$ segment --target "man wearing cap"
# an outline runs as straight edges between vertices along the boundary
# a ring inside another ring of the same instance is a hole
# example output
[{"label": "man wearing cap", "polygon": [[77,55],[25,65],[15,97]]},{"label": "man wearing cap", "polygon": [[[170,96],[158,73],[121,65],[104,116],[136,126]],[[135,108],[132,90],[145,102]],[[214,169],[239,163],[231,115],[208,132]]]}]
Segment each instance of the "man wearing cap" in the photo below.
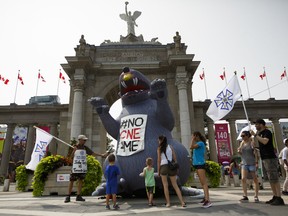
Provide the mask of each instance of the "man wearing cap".
[{"label": "man wearing cap", "polygon": [[284,195],[288,195],[288,138],[284,139],[284,141],[285,146],[282,150],[279,155],[279,157],[281,153],[282,154],[281,157],[282,157],[281,159],[283,163],[286,175],[285,181],[284,181],[283,185],[282,194]]},{"label": "man wearing cap", "polygon": [[275,205],[285,205],[284,201],[281,197],[281,191],[279,179],[278,166],[278,160],[274,150],[272,135],[271,131],[265,127],[266,123],[263,119],[257,119],[255,123],[255,128],[256,126],[257,133],[255,133],[252,129],[250,132],[258,142],[259,143],[260,155],[270,183],[273,194],[273,198],[265,203]]},{"label": "man wearing cap", "polygon": [[70,176],[70,180],[68,190],[68,196],[66,197],[64,202],[66,203],[70,202],[70,198],[74,182],[74,181],[78,180],[78,184],[77,191],[76,201],[85,201],[85,200],[81,195],[82,186],[87,170],[87,166],[86,155],[90,155],[97,156],[106,157],[108,153],[102,154],[96,153],[86,146],[85,147],[85,143],[88,138],[84,135],[79,135],[78,138],[78,142],[75,146],[71,155],[73,159],[73,163],[72,170]]}]

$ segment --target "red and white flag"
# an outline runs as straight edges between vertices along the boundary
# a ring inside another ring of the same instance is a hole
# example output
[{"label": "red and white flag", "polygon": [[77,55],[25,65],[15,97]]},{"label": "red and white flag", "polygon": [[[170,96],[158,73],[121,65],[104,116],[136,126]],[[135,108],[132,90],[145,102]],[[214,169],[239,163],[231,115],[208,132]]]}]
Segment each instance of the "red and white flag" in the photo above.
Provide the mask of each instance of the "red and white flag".
[{"label": "red and white flag", "polygon": [[281,80],[285,77],[287,77],[286,68],[285,68],[283,73],[281,75]]},{"label": "red and white flag", "polygon": [[38,80],[41,79],[43,81],[41,82],[46,82],[46,81],[42,75],[41,76],[40,72],[38,72]]},{"label": "red and white flag", "polygon": [[4,77],[0,75],[0,80],[4,82],[5,85],[7,85],[9,81],[9,79],[5,79]]},{"label": "red and white flag", "polygon": [[225,69],[222,75],[220,75],[220,77],[223,81],[226,77]]},{"label": "red and white flag", "polygon": [[22,76],[21,77],[20,72],[18,72],[18,80],[22,83],[20,84],[24,85],[24,82]]},{"label": "red and white flag", "polygon": [[59,79],[60,79],[64,82],[62,83],[66,83],[65,78],[61,71],[60,71],[59,75]]},{"label": "red and white flag", "polygon": [[262,81],[266,76],[266,72],[264,71],[263,73],[258,76],[261,78]]},{"label": "red and white flag", "polygon": [[245,81],[246,78],[246,74],[244,70],[243,76],[242,74],[240,77],[241,79]]},{"label": "red and white flag", "polygon": [[202,73],[202,74],[199,75],[200,79],[203,80],[205,78],[204,69]]}]

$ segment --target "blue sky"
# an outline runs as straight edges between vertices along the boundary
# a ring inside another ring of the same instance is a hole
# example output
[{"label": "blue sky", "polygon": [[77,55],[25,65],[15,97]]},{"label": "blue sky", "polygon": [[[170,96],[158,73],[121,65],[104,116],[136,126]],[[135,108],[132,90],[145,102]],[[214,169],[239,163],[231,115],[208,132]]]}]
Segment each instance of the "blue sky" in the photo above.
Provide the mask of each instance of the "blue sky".
[{"label": "blue sky", "polygon": [[[237,70],[239,77],[243,74],[243,68],[245,66],[250,95],[257,100],[265,100],[270,98],[266,80],[261,80],[259,76],[265,66],[271,97],[278,99],[287,99],[288,81],[280,78],[285,66],[288,67],[288,44],[287,40],[288,6],[288,1],[284,0],[161,0],[154,1],[149,0],[142,1],[130,0],[128,10],[133,12],[137,10],[143,12],[137,20],[138,27],[135,29],[136,35],[143,34],[144,40],[149,41],[153,38],[158,37],[158,41],[163,44],[172,43],[175,32],[179,31],[183,41],[188,47],[187,54],[195,54],[194,60],[202,61],[193,79],[193,99],[197,101],[206,99],[204,81],[199,78],[203,67],[205,71],[208,97],[212,99],[225,87],[225,82],[220,79],[224,66],[228,80],[233,76],[233,72]],[[80,37],[83,33],[88,44],[100,45],[104,40],[119,41],[121,35],[125,36],[127,31],[126,23],[120,19],[119,14],[124,13],[125,5],[123,0],[63,0],[59,1],[53,0],[10,0],[0,2],[1,47],[0,58],[0,75],[10,80],[9,84],[5,85],[0,81],[0,105],[8,105],[14,102],[17,76],[19,69],[25,85],[18,85],[15,103],[20,105],[28,103],[30,97],[35,96],[38,70],[45,79],[46,83],[39,82],[37,95],[57,94],[57,90],[60,64],[66,63],[65,56],[71,56],[75,55],[74,49],[79,42]],[[59,94],[62,103],[69,103],[69,84],[60,82],[59,89]],[[248,97],[246,82],[238,78],[245,99]]]}]

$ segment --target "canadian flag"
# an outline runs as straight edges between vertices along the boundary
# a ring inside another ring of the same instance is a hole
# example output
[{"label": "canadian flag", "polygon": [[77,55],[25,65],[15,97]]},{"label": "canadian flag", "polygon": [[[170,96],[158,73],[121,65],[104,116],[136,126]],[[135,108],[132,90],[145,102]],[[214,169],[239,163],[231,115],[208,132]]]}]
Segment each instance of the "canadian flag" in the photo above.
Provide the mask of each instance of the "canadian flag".
[{"label": "canadian flag", "polygon": [[262,79],[261,80],[265,79],[263,78],[266,77],[266,72],[264,70],[263,74],[261,74],[258,76]]},{"label": "canadian flag", "polygon": [[243,80],[247,79],[246,78],[246,73],[244,71],[244,74],[239,77]]},{"label": "canadian flag", "polygon": [[224,80],[226,76],[225,72],[225,70],[221,76],[220,74],[220,78],[223,80]]},{"label": "canadian flag", "polygon": [[284,71],[281,75],[281,80],[285,77],[287,76],[286,71],[286,69],[284,69]]},{"label": "canadian flag", "polygon": [[44,78],[40,73],[39,71],[38,74],[38,79],[41,79],[43,81],[41,82],[46,82]]},{"label": "canadian flag", "polygon": [[203,80],[205,78],[204,69],[202,73],[202,74],[199,75],[200,79]]},{"label": "canadian flag", "polygon": [[5,79],[4,77],[0,75],[0,80],[4,82],[5,85],[7,85],[9,81],[9,79]]},{"label": "canadian flag", "polygon": [[60,79],[64,82],[62,83],[66,83],[65,78],[61,71],[60,71],[59,75],[59,79]]},{"label": "canadian flag", "polygon": [[220,77],[222,80],[226,79],[226,77],[225,66],[223,69],[223,73],[224,74],[220,75]]},{"label": "canadian flag", "polygon": [[24,85],[23,79],[20,75],[20,72],[18,72],[18,80],[22,83],[20,84]]}]

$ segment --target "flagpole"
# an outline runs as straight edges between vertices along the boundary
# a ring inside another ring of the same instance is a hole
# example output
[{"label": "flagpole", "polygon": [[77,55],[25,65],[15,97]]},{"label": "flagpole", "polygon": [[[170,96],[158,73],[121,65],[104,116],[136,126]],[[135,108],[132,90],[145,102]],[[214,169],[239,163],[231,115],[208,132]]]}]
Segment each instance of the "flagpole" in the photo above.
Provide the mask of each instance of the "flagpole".
[{"label": "flagpole", "polygon": [[[251,125],[249,120],[248,115],[245,104],[243,97],[242,91],[240,87],[240,89],[240,92],[242,101],[242,105],[243,105],[245,116],[248,123],[249,129],[250,130],[251,129]],[[240,86],[239,83],[238,78],[236,75],[237,82],[239,86]],[[235,71],[234,74],[237,75],[237,71]],[[245,66],[244,68],[244,73],[245,71]]]},{"label": "flagpole", "polygon": [[202,68],[204,76],[204,81],[205,89],[206,97],[206,101],[208,98],[207,88],[206,81],[206,77],[204,72],[204,68]]},{"label": "flagpole", "polygon": [[16,82],[16,86],[14,98],[14,103],[15,105],[17,91],[18,86],[18,82],[19,78],[20,70],[18,70],[17,81]]},{"label": "flagpole", "polygon": [[286,78],[287,84],[288,82],[288,77],[286,71],[286,67],[284,67],[284,71]]},{"label": "flagpole", "polygon": [[266,81],[266,82],[268,89],[269,97],[272,98],[271,96],[270,89],[268,82],[266,71],[265,72],[265,67],[263,67],[265,75]]},{"label": "flagpole", "polygon": [[250,94],[249,90],[247,77],[245,69],[245,67],[243,67],[244,71],[245,78],[247,90],[248,96],[248,98],[250,98]]},{"label": "flagpole", "polygon": [[60,78],[61,70],[60,68],[58,80],[57,91],[57,97],[59,92],[59,88]]},{"label": "flagpole", "polygon": [[224,69],[224,73],[223,73],[226,85],[227,87],[227,81],[226,76],[225,67],[222,69]]},{"label": "flagpole", "polygon": [[68,146],[72,148],[75,148],[73,146],[58,138],[52,135],[44,130],[43,130],[40,128],[36,126],[32,126],[37,129],[38,129],[44,133],[45,133],[51,136],[57,140]]},{"label": "flagpole", "polygon": [[[39,76],[40,76],[40,68],[38,71],[37,81],[36,90],[36,95],[34,96],[37,96],[38,92]],[[36,98],[35,97],[35,99],[36,99]]]}]

